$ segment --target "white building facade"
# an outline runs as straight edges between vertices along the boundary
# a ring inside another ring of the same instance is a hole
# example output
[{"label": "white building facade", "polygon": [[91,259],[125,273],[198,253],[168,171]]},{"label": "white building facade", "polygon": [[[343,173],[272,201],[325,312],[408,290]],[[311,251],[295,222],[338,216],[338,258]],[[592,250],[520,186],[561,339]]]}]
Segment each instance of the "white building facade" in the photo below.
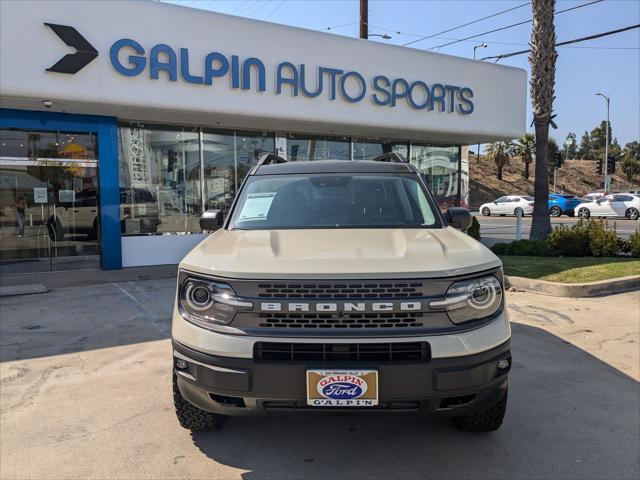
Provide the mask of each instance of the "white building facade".
[{"label": "white building facade", "polygon": [[468,164],[465,145],[519,137],[525,133],[526,71],[513,68],[150,1],[28,1],[0,3],[0,229],[0,259],[6,272],[102,265],[105,270],[138,265],[175,263],[203,237],[197,221],[203,211],[210,208],[227,209],[245,175],[262,154],[274,152],[290,160],[369,159],[385,151],[399,151],[419,167],[442,206],[468,204]]}]

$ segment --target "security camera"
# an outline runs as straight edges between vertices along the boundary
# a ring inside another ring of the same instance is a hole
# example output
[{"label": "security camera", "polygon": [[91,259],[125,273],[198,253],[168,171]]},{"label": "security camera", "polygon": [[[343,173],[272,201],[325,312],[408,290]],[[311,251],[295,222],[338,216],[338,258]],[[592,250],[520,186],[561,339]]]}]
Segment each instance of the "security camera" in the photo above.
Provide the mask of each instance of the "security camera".
[{"label": "security camera", "polygon": [[43,100],[43,104],[47,109],[51,109],[53,105],[53,102],[50,100]]}]

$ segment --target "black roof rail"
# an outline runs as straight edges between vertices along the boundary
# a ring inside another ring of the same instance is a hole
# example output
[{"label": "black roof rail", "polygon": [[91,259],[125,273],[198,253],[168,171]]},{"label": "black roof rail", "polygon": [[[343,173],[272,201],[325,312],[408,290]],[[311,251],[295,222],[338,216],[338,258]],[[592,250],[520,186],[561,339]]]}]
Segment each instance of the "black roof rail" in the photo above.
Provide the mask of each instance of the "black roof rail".
[{"label": "black roof rail", "polygon": [[279,156],[272,154],[266,154],[261,157],[257,163],[256,167],[262,166],[263,165],[274,164],[287,163],[287,160]]},{"label": "black roof rail", "polygon": [[409,163],[409,161],[402,155],[396,152],[385,153],[377,156],[372,161],[386,162],[397,163]]}]

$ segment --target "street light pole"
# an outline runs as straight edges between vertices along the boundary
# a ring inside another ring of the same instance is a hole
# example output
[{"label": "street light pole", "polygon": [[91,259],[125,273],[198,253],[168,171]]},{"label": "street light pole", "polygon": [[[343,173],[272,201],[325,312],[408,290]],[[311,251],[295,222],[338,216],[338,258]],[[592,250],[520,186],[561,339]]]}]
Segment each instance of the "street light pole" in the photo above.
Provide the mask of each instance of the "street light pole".
[{"label": "street light pole", "polygon": [[608,169],[608,162],[609,140],[609,128],[610,106],[610,96],[607,96],[601,93],[596,93],[596,96],[602,96],[606,100],[607,110],[606,132],[605,143],[605,148],[604,169],[603,167],[604,175],[604,188],[607,193],[609,190],[609,185],[610,181]]},{"label": "street light pole", "polygon": [[[482,43],[482,44],[474,46],[473,51],[473,59],[476,60],[476,52],[477,48],[487,48],[487,43]],[[480,161],[480,143],[478,143],[477,146],[477,153],[476,151],[477,159],[477,163],[481,162]]]}]

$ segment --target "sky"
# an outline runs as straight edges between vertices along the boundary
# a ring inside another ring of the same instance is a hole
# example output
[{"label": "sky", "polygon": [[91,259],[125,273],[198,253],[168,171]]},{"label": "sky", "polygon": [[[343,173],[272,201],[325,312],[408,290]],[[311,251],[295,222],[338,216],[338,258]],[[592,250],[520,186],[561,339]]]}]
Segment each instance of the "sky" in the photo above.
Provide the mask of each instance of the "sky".
[{"label": "sky", "polygon": [[[558,128],[550,133],[561,144],[569,132],[575,132],[579,140],[585,130],[590,131],[606,118],[606,101],[594,94],[601,92],[611,97],[610,118],[613,134],[622,146],[631,141],[640,141],[640,28],[609,36],[558,48],[554,110]],[[445,43],[531,19],[531,6],[525,1],[457,0],[369,0],[369,34],[387,34],[393,38],[370,37],[370,41],[386,42],[400,45],[456,27],[510,8],[515,9],[486,20],[414,43],[406,48],[432,49],[444,54],[473,58],[473,47],[486,42],[487,48],[477,48],[478,59],[527,49],[531,31],[529,23],[435,49]],[[164,2],[214,11],[353,37],[359,36],[359,0],[160,0]],[[640,24],[640,0],[603,0],[588,6],[555,15],[556,40],[560,42]],[[502,64],[529,69],[527,54],[499,60]],[[556,12],[589,3],[595,0],[556,0]],[[527,130],[532,131],[530,105],[528,101]]]}]

